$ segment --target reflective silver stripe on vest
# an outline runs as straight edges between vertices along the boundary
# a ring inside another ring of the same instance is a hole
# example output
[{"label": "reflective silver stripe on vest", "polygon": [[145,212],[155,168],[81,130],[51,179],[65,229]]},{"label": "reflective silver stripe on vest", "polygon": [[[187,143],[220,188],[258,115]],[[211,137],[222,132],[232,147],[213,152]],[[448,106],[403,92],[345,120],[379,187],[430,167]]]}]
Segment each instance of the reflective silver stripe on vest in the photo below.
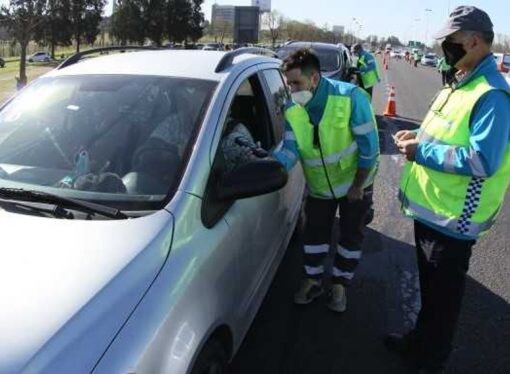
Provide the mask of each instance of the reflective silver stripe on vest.
[{"label": "reflective silver stripe on vest", "polygon": [[356,135],[365,135],[375,130],[375,126],[374,122],[371,121],[364,124],[352,128],[352,132]]},{"label": "reflective silver stripe on vest", "polygon": [[[467,160],[471,170],[473,177],[487,177],[488,175],[484,167],[480,156],[474,149],[470,149],[469,156]],[[447,150],[445,161],[445,171],[449,173],[456,174],[455,168],[456,160],[457,160],[456,153],[456,146],[450,145],[451,148]],[[420,132],[419,137],[419,141],[437,145],[449,145],[449,144],[436,138],[431,135],[424,132]]]},{"label": "reflective silver stripe on vest", "polygon": [[[333,187],[334,197],[329,190],[327,192],[317,195],[322,198],[326,198],[331,199],[336,198],[340,198],[346,195],[348,191],[352,184],[352,181],[346,183],[334,186]],[[376,172],[378,167],[374,167],[371,171],[364,184],[363,189],[373,184],[375,177]]]},{"label": "reflective silver stripe on vest", "polygon": [[463,231],[459,232],[459,219],[455,218],[450,218],[442,216],[430,210],[411,201],[405,197],[404,193],[400,189],[399,194],[399,199],[402,204],[402,208],[408,210],[414,215],[440,227],[445,228],[454,233],[458,233],[471,237],[478,237],[480,233],[482,233],[490,229],[495,222],[497,212],[485,222],[479,223],[470,222],[467,228],[465,226]]},{"label": "reflective silver stripe on vest", "polygon": [[418,135],[418,138],[419,142],[425,142],[438,145],[448,145],[447,143],[443,141],[438,139],[431,135],[423,131],[420,131]]},{"label": "reflective silver stripe on vest", "polygon": [[[356,142],[352,142],[350,146],[342,151],[328,156],[324,158],[325,165],[338,163],[341,159],[351,155],[357,151],[358,147]],[[316,167],[323,166],[321,158],[316,159],[308,159],[304,160],[304,164],[309,167]]]}]

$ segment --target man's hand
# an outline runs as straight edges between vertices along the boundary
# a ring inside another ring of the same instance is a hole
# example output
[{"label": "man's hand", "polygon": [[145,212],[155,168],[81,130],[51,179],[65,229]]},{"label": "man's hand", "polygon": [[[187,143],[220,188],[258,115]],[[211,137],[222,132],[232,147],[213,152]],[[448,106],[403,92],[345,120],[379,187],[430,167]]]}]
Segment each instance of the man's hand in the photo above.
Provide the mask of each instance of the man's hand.
[{"label": "man's hand", "polygon": [[349,189],[347,194],[347,198],[350,203],[362,200],[364,191],[362,187],[359,187],[353,184]]},{"label": "man's hand", "polygon": [[408,161],[415,161],[415,159],[417,147],[419,143],[417,139],[409,139],[411,140],[397,141],[396,144],[401,154],[406,155],[405,156]]},{"label": "man's hand", "polygon": [[415,139],[417,136],[416,132],[407,130],[400,130],[402,131],[398,131],[394,136],[394,138],[396,142],[400,141],[404,141],[408,140]]}]

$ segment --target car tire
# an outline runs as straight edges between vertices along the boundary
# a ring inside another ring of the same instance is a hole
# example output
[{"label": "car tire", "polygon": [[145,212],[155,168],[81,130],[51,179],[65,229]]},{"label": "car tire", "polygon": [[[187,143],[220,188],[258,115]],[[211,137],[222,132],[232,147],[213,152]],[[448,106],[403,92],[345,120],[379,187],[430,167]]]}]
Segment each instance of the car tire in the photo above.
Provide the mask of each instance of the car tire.
[{"label": "car tire", "polygon": [[218,340],[212,340],[206,344],[198,356],[191,372],[191,374],[227,374],[228,359],[226,351],[222,343]]}]

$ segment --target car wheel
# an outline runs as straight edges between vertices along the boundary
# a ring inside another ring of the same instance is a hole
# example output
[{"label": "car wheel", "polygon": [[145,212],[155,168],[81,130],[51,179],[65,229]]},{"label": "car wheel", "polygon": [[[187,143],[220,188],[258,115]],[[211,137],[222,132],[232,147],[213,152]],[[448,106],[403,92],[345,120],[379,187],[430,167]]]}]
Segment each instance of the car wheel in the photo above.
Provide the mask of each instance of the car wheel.
[{"label": "car wheel", "polygon": [[207,343],[198,356],[194,366],[190,374],[225,374],[227,370],[228,361],[227,354],[223,346],[219,340],[212,340],[211,342]]}]

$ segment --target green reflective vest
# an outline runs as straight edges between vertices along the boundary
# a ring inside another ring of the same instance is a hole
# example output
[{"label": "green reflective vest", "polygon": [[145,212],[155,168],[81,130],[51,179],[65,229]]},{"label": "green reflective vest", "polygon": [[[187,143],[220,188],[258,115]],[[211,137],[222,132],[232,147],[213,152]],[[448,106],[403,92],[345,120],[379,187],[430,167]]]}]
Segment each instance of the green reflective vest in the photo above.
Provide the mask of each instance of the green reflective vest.
[{"label": "green reflective vest", "polygon": [[[318,137],[320,141],[320,148],[314,144],[314,131],[316,126],[310,123],[308,114],[305,108],[299,105],[295,105],[285,111],[285,118],[291,126],[295,135],[306,180],[311,196],[325,199],[340,198],[346,195],[354,179],[357,170],[358,154],[358,148],[350,128],[351,106],[351,100],[350,96],[329,95],[322,119],[318,126]],[[364,185],[369,186],[373,181],[375,169]]]},{"label": "green reflective vest", "polygon": [[438,65],[439,71],[447,71],[451,69],[450,65],[447,63],[445,58],[443,57],[439,59]]},{"label": "green reflective vest", "polygon": [[[377,69],[377,62],[376,64],[376,68],[368,71],[366,72],[362,72],[360,73],[363,85],[364,88],[368,88],[372,87],[376,84],[378,83],[379,77]],[[358,61],[358,66],[362,67],[366,67],[367,65],[366,61],[365,60],[365,55],[361,56]]]},{"label": "green reflective vest", "polygon": [[[403,211],[406,215],[444,228],[449,231],[467,239],[476,239],[488,231],[493,224],[503,202],[506,191],[510,182],[510,147],[507,148],[503,162],[494,175],[485,178],[466,176],[436,171],[413,162],[406,165],[400,182],[400,197]],[[432,143],[456,146],[470,147],[470,118],[472,109],[483,94],[496,88],[491,87],[483,75],[462,87],[455,90],[449,87],[442,90],[432,105],[419,131],[418,140]]]}]

